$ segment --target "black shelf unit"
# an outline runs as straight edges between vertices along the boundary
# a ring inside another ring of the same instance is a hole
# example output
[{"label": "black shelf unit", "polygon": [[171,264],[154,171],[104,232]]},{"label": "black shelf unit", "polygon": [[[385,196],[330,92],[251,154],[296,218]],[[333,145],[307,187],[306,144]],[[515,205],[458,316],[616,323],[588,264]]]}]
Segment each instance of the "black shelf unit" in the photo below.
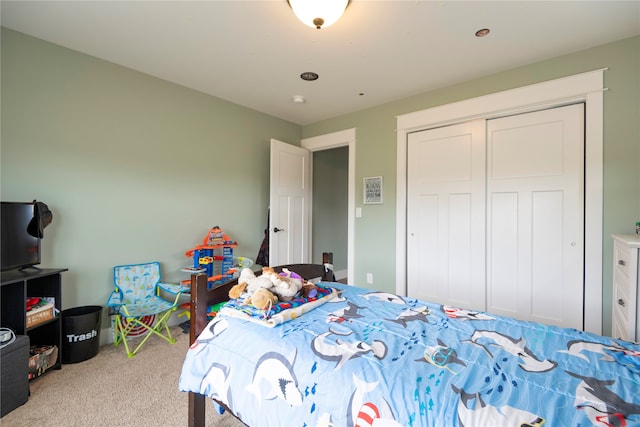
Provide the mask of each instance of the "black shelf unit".
[{"label": "black shelf unit", "polygon": [[[62,357],[62,324],[61,320],[62,304],[62,273],[69,269],[44,268],[29,268],[22,270],[9,270],[1,273],[0,299],[0,326],[12,329],[16,335],[28,335],[32,346],[55,345],[58,349],[58,355],[56,363],[51,369],[60,369]],[[55,299],[56,317],[28,328],[26,324],[26,300],[30,297],[52,297]]]}]

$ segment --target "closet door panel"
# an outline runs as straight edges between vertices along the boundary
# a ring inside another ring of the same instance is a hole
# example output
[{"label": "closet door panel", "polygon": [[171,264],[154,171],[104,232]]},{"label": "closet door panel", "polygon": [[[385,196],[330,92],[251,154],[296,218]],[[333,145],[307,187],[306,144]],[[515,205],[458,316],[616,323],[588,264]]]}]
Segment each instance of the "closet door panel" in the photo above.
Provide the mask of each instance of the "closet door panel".
[{"label": "closet door panel", "polygon": [[485,303],[484,280],[485,263],[484,246],[484,194],[485,158],[484,121],[475,121],[464,124],[424,131],[409,135],[407,163],[408,167],[407,268],[408,295],[426,300],[467,308],[482,309]]},{"label": "closet door panel", "polygon": [[[422,194],[415,197],[412,203],[414,211],[414,219],[412,224],[413,238],[408,239],[408,251],[411,255],[411,267],[407,272],[408,282],[413,285],[412,291],[408,294],[416,298],[419,293],[421,299],[434,302],[440,298],[438,284],[441,280],[439,266],[443,261],[440,257],[438,234],[439,216],[439,196],[435,194]],[[419,235],[420,239],[414,238]]]},{"label": "closet door panel", "polygon": [[473,211],[471,194],[451,194],[448,201],[449,211],[448,216],[449,222],[447,266],[444,279],[450,286],[443,288],[449,292],[444,298],[453,305],[461,305],[470,306],[473,302],[469,299],[473,292],[472,286],[474,282],[472,275],[473,258],[471,237],[472,233],[471,227]]},{"label": "closet door panel", "polygon": [[[525,180],[535,177],[549,177],[562,175],[564,166],[563,159],[563,121],[555,121],[538,124],[525,124],[521,127],[511,128],[498,128],[506,124],[501,122],[521,121],[525,115],[504,118],[489,121],[490,127],[489,132],[491,136],[491,163],[489,175],[495,180],[521,179]],[[532,114],[536,115],[542,112],[537,112]]]},{"label": "closet door panel", "polygon": [[[539,322],[583,329],[583,261],[584,231],[583,221],[584,143],[583,124],[584,120],[583,105],[575,105],[491,120],[487,121],[487,181],[489,229],[487,287],[489,296],[487,310]],[[517,220],[516,230],[505,229],[501,204],[494,204],[502,194],[517,194],[517,206],[511,220]],[[503,261],[508,255],[510,263],[516,261],[517,272],[509,285],[516,289],[509,294],[515,299],[505,305],[503,293],[506,287]],[[505,255],[502,247],[493,246],[506,240],[512,240],[513,254]]]},{"label": "closet door panel", "polygon": [[530,311],[535,318],[548,319],[554,323],[562,321],[563,303],[561,298],[548,297],[556,294],[559,284],[563,284],[563,255],[562,240],[557,237],[562,236],[563,200],[563,194],[559,191],[545,191],[532,193],[531,262],[531,293],[530,297],[531,305]]},{"label": "closet door panel", "polygon": [[522,272],[519,263],[518,237],[519,211],[518,194],[514,192],[491,193],[489,203],[493,207],[489,218],[490,224],[487,240],[488,249],[487,256],[488,261],[487,276],[488,282],[492,284],[487,290],[488,296],[488,302],[493,311],[499,311],[507,315],[516,316],[518,311],[517,305],[519,288],[515,285],[519,280],[519,276]]}]

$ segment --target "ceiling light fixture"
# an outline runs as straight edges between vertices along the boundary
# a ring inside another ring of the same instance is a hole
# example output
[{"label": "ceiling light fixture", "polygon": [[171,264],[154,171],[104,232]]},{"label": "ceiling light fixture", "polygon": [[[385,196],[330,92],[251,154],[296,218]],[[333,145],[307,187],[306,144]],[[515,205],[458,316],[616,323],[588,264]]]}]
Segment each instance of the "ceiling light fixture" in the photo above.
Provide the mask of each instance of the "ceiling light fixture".
[{"label": "ceiling light fixture", "polygon": [[350,1],[351,0],[287,0],[290,7],[301,22],[310,27],[319,29],[328,27],[340,19]]}]

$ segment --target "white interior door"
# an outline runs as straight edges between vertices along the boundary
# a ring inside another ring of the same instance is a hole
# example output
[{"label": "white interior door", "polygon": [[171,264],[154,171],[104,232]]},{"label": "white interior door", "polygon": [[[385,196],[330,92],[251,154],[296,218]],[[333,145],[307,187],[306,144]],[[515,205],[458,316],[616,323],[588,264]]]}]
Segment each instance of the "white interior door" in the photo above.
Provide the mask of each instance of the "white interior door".
[{"label": "white interior door", "polygon": [[407,277],[408,295],[425,300],[467,308],[485,307],[485,255],[484,251],[485,231],[485,143],[484,120],[470,122],[409,134],[407,153],[408,188],[407,225]]},{"label": "white interior door", "polygon": [[583,314],[584,280],[583,276],[584,242],[584,115],[583,104],[569,106],[490,120],[487,123],[487,285],[487,311],[554,325],[583,329]]},{"label": "white interior door", "polygon": [[310,262],[311,236],[311,151],[273,139],[271,143],[270,168],[270,190],[269,265],[277,265]]}]

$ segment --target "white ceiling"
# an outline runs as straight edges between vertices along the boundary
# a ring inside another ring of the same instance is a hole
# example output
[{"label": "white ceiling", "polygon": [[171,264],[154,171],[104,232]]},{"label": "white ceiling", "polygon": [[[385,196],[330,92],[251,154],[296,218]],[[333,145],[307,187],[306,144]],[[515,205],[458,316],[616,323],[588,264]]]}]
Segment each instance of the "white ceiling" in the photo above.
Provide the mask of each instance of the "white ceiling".
[{"label": "white ceiling", "polygon": [[[15,30],[302,125],[360,110],[460,82],[640,34],[640,1],[392,1],[352,0],[342,19],[332,26],[318,31],[298,22],[285,0],[221,1],[63,1],[1,0],[1,25]],[[312,83],[300,80],[300,73],[308,71],[317,72],[321,77]],[[473,33],[482,28],[492,29],[488,36],[478,39]],[[292,102],[295,95],[302,95],[307,102],[301,104]]]}]

